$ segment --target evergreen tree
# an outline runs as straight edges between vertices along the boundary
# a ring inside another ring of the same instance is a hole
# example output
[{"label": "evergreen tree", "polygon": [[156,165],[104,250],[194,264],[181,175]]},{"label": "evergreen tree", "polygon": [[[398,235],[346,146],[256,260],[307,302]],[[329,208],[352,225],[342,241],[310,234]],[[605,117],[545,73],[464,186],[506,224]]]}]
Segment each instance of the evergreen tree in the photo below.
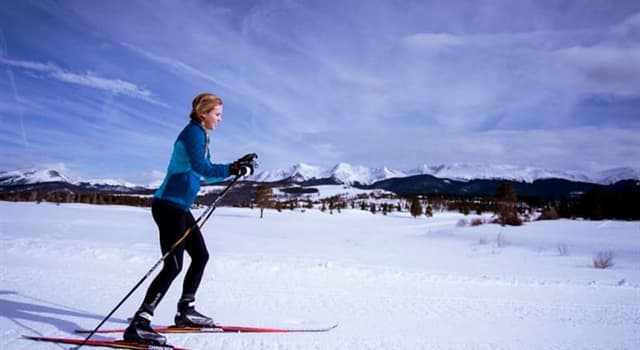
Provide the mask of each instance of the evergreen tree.
[{"label": "evergreen tree", "polygon": [[434,216],[433,215],[433,209],[431,205],[429,204],[428,204],[425,211],[425,216],[430,217]]},{"label": "evergreen tree", "polygon": [[423,209],[419,199],[416,197],[414,197],[411,202],[410,211],[410,212],[413,217],[417,217],[423,214]]},{"label": "evergreen tree", "polygon": [[504,181],[497,187],[495,195],[496,203],[496,208],[495,212],[498,217],[498,221],[502,226],[507,225],[518,226],[522,224],[522,222],[518,214],[516,206],[517,202],[517,195],[512,183]]},{"label": "evergreen tree", "polygon": [[265,208],[269,208],[273,207],[273,192],[271,186],[263,184],[257,187],[256,194],[256,204],[260,209],[260,218],[263,218],[263,213]]}]

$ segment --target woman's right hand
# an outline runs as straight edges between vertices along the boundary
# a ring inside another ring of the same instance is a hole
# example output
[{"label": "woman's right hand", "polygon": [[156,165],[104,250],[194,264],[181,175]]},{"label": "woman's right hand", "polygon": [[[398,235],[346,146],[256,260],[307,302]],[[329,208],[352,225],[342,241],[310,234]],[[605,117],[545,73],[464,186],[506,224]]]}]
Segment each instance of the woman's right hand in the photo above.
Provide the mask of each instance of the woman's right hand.
[{"label": "woman's right hand", "polygon": [[234,162],[230,164],[230,174],[233,175],[242,177],[251,175],[254,173],[254,169],[258,166],[255,160],[258,156],[254,153],[249,153]]}]

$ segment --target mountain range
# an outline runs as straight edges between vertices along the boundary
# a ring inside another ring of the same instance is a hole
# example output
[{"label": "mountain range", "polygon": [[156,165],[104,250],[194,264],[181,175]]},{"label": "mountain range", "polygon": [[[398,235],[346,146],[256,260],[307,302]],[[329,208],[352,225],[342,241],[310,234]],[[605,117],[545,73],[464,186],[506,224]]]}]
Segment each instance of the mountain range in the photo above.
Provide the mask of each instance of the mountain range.
[{"label": "mountain range", "polygon": [[344,163],[340,163],[331,168],[323,168],[303,163],[299,163],[288,168],[260,172],[249,179],[259,182],[305,182],[324,179],[330,179],[338,183],[352,185],[371,185],[377,182],[395,178],[402,178],[420,175],[430,175],[437,178],[461,181],[484,180],[506,180],[519,182],[532,183],[537,180],[552,179],[557,179],[606,185],[612,184],[622,180],[640,180],[640,170],[629,167],[615,168],[589,175],[580,172],[564,171],[509,165],[492,165],[468,163],[445,165],[425,165],[406,171],[397,170],[385,167],[381,168],[372,168]]},{"label": "mountain range", "polygon": [[142,186],[123,181],[108,179],[99,179],[72,181],[57,170],[51,169],[31,169],[27,170],[0,171],[0,191],[7,189],[17,189],[28,190],[38,185],[45,185],[49,188],[55,188],[54,184],[62,184],[66,187],[72,187],[77,190],[88,191],[99,191],[128,193],[137,192],[148,190],[147,186]]},{"label": "mountain range", "polygon": [[[491,196],[501,182],[506,180],[512,182],[516,193],[521,196],[554,199],[579,196],[599,186],[608,191],[621,192],[640,186],[640,172],[632,168],[621,168],[604,171],[593,176],[589,176],[575,172],[555,171],[529,167],[503,166],[489,166],[477,164],[461,164],[430,166],[426,165],[407,171],[401,171],[388,168],[370,168],[341,162],[328,170],[307,164],[301,163],[288,168],[260,172],[245,180],[252,182],[269,183],[276,187],[302,186],[306,187],[322,185],[347,185],[364,189],[380,189],[406,196],[421,194],[434,194],[472,196]],[[122,181],[108,179],[71,181],[58,170],[50,169],[32,169],[0,172],[0,194],[23,193],[60,193],[87,194],[94,193],[140,195],[150,195],[157,186],[141,186]],[[245,188],[243,197],[250,198],[250,194]]]},{"label": "mountain range", "polygon": [[[468,182],[476,180],[504,180],[527,183],[532,183],[538,180],[555,179],[604,185],[610,185],[622,180],[640,180],[640,170],[629,167],[615,168],[589,175],[579,172],[561,171],[531,167],[508,165],[493,165],[466,163],[443,165],[423,165],[407,171],[396,170],[387,167],[377,168],[372,168],[359,165],[354,165],[342,162],[330,168],[324,168],[303,163],[297,164],[287,168],[263,171],[248,178],[249,181],[276,183],[330,183],[360,186],[370,186],[379,182],[391,179],[408,178],[420,175],[426,175],[445,180],[453,180],[461,182]],[[151,186],[137,185],[126,181],[109,179],[98,179],[71,181],[59,171],[54,169],[30,169],[26,170],[0,171],[0,186],[7,187],[45,183],[59,182],[82,186],[118,190],[129,192],[133,189],[150,189],[158,186]]]}]

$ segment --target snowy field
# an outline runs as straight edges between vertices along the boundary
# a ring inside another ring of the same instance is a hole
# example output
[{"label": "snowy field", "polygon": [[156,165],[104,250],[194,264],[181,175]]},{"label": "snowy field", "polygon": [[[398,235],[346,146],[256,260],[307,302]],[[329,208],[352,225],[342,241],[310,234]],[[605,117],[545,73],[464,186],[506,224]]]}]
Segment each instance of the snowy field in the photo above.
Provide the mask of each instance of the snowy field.
[{"label": "snowy field", "polygon": [[[333,216],[313,209],[304,213],[265,211],[264,219],[259,219],[259,210],[218,208],[203,231],[212,257],[198,295],[198,308],[214,317],[218,323],[278,327],[326,326],[338,322],[340,327],[323,334],[229,334],[169,335],[169,343],[192,349],[249,349],[256,350],[313,349],[537,349],[640,349],[640,222],[591,221],[564,221],[530,222],[521,227],[501,227],[497,225],[459,226],[460,213],[438,213],[432,218],[411,218],[406,212],[384,216],[349,209]],[[65,347],[20,339],[20,335],[72,336],[73,328],[93,328],[160,257],[156,228],[148,208],[70,204],[62,205],[0,202],[0,349],[60,349]],[[181,286],[182,274],[156,311],[156,324],[171,323]],[[123,306],[103,328],[123,327],[139,304],[150,279]],[[592,260],[599,252],[613,252],[615,266],[608,269],[593,269]]]}]

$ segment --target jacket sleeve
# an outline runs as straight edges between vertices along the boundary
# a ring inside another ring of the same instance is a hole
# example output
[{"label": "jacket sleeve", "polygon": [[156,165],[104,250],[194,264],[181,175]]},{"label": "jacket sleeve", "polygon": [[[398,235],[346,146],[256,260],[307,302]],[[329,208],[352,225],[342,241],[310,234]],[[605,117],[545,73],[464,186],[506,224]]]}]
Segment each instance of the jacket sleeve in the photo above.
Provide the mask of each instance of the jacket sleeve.
[{"label": "jacket sleeve", "polygon": [[183,141],[185,148],[192,170],[209,181],[222,179],[229,176],[229,164],[213,164],[206,156],[206,138],[204,132],[197,127],[192,127],[185,133]]}]

